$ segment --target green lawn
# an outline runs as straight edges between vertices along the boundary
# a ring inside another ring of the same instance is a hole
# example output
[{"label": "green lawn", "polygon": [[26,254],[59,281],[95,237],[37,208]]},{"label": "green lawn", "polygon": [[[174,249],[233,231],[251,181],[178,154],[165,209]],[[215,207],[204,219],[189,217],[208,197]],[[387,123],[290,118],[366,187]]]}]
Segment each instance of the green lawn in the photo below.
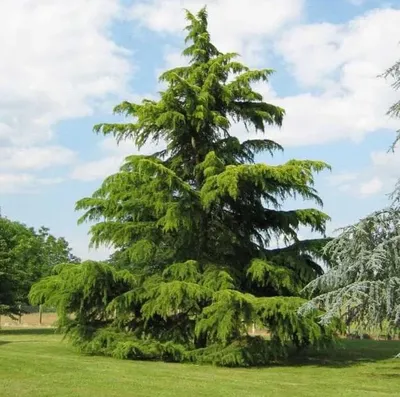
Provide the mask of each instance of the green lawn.
[{"label": "green lawn", "polygon": [[143,362],[121,361],[108,358],[89,357],[76,354],[68,345],[60,342],[60,337],[52,334],[49,330],[15,330],[13,331],[0,331],[0,397],[67,397],[138,397],[169,396],[178,397],[217,396],[232,397],[236,396],[263,397],[332,396],[371,397],[400,395],[400,360],[390,358],[400,351],[400,341],[346,341],[344,345],[333,354],[321,353],[310,358],[300,358],[296,364],[259,369],[229,369],[190,365]]}]

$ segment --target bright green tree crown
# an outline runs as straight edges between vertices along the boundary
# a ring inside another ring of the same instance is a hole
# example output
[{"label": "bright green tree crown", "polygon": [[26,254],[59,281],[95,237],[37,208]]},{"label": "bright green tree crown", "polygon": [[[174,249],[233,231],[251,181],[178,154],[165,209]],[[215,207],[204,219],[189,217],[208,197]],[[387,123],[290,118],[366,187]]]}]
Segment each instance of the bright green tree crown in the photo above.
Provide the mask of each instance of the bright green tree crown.
[{"label": "bright green tree crown", "polygon": [[[281,125],[284,113],[283,109],[263,101],[262,95],[253,89],[253,83],[266,82],[272,69],[252,70],[237,61],[237,53],[220,53],[211,42],[207,26],[207,14],[204,8],[196,17],[187,11],[188,26],[187,47],[182,53],[189,58],[189,66],[176,68],[162,74],[161,79],[168,85],[158,101],[143,100],[141,104],[125,102],[115,108],[116,113],[123,113],[134,120],[130,123],[97,125],[95,131],[114,135],[118,140],[133,139],[138,148],[150,141],[165,143],[165,150],[150,156],[129,156],[120,172],[107,178],[100,189],[92,197],[81,200],[76,207],[87,211],[82,220],[100,221],[92,229],[92,243],[97,244],[107,243],[129,252],[132,262],[143,262],[153,265],[168,264],[172,260],[199,260],[231,266],[242,271],[255,258],[276,258],[279,263],[281,250],[268,250],[272,239],[283,238],[294,243],[301,253],[312,246],[311,242],[300,244],[297,238],[297,227],[304,225],[323,233],[328,216],[316,209],[284,211],[280,209],[286,199],[296,197],[322,202],[313,187],[313,172],[328,168],[324,162],[292,160],[282,165],[254,164],[255,155],[267,151],[271,154],[282,147],[269,139],[241,140],[229,133],[232,122],[242,122],[245,128],[263,133],[268,125]],[[313,273],[317,268],[308,255],[296,258]]]}]

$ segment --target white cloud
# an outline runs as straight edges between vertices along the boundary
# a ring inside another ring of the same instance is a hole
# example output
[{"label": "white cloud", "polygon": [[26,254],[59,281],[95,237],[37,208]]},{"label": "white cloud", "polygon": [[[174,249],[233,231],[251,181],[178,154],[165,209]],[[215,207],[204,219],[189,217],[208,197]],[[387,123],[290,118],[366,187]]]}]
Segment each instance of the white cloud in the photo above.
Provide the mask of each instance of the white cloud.
[{"label": "white cloud", "polygon": [[84,116],[91,113],[94,101],[100,100],[110,94],[123,91],[129,71],[129,63],[124,57],[126,50],[117,46],[109,37],[108,29],[111,21],[119,15],[118,1],[110,0],[90,0],[83,2],[79,0],[71,0],[64,2],[24,0],[26,1],[4,0],[0,4],[0,13],[7,16],[0,26],[0,46],[2,50],[2,61],[0,65],[0,98],[1,120],[5,127],[13,129],[14,133],[1,137],[12,142],[48,140],[50,127],[56,122],[67,118]]},{"label": "white cloud", "polygon": [[328,178],[331,185],[335,187],[344,184],[342,183],[347,183],[353,181],[357,179],[358,175],[357,173],[349,173],[343,172],[341,173],[332,175]]},{"label": "white cloud", "polygon": [[162,143],[157,144],[153,142],[147,142],[139,151],[132,140],[128,140],[122,141],[118,144],[115,138],[111,137],[106,137],[100,142],[99,147],[103,157],[101,159],[79,164],[73,170],[71,174],[71,178],[76,180],[85,181],[101,180],[111,174],[116,173],[126,157],[130,155],[139,154],[148,155],[164,148]]},{"label": "white cloud", "polygon": [[398,147],[394,152],[380,151],[375,151],[371,153],[371,160],[374,167],[379,173],[384,174],[389,178],[396,179],[400,178],[400,152]]},{"label": "white cloud", "polygon": [[370,154],[370,165],[358,171],[340,173],[331,175],[327,178],[329,185],[343,192],[345,192],[355,197],[359,197],[364,198],[393,191],[396,183],[400,178],[400,151],[393,152],[381,151],[375,151]]},{"label": "white cloud", "polygon": [[0,147],[0,159],[1,157],[0,169],[31,170],[38,170],[50,167],[65,165],[70,164],[75,160],[75,153],[71,150],[64,147],[58,146],[25,147],[20,147],[10,146],[8,147]]},{"label": "white cloud", "polygon": [[85,235],[78,239],[77,240],[76,235],[72,235],[69,239],[68,235],[67,238],[73,248],[73,253],[77,256],[84,261],[85,260],[98,260],[100,261],[108,259],[111,254],[116,250],[109,247],[102,246],[98,248],[89,248],[88,237]]},{"label": "white cloud", "polygon": [[[267,100],[282,107],[287,111],[282,129],[270,128],[269,137],[286,146],[303,146],[315,144],[328,144],[335,141],[351,140],[355,142],[361,142],[366,135],[385,129],[396,131],[399,122],[386,116],[387,108],[397,100],[398,93],[392,89],[389,82],[376,76],[382,73],[398,59],[400,48],[398,36],[400,21],[400,10],[390,9],[376,9],[354,19],[343,25],[326,23],[298,25],[286,30],[279,40],[275,41],[275,51],[282,56],[302,90],[298,95],[280,97],[269,85],[260,86],[260,90]],[[235,134],[244,137],[244,129],[240,126],[234,129]]]},{"label": "white cloud", "polygon": [[365,197],[366,196],[370,196],[378,193],[382,191],[383,186],[383,182],[377,177],[373,178],[367,182],[361,184],[359,190],[360,188],[360,194]]},{"label": "white cloud", "polygon": [[[123,17],[118,0],[71,0],[65,1],[43,0],[1,0],[0,5],[0,14],[4,16],[0,25],[0,46],[2,54],[0,65],[0,137],[2,168],[15,169],[42,169],[48,166],[69,164],[74,156],[70,150],[52,144],[53,126],[60,121],[89,115],[111,95],[123,95],[126,90],[126,84],[132,70],[126,57],[127,51],[123,48],[117,46],[110,36],[110,24],[117,18]],[[31,177],[17,176],[18,181],[27,180]]]},{"label": "white cloud", "polygon": [[336,174],[334,173],[325,178],[328,182],[329,186],[333,187],[336,190],[343,192],[351,192],[354,188],[356,182],[357,184],[357,180],[359,177],[359,173],[355,172],[343,172]]},{"label": "white cloud", "polygon": [[61,178],[41,178],[31,174],[25,173],[0,173],[0,194],[12,194],[21,193],[28,194],[39,193],[42,187],[46,185],[51,185],[60,183],[64,180]]},{"label": "white cloud", "polygon": [[91,181],[101,179],[103,179],[107,176],[115,173],[122,164],[123,158],[122,156],[111,156],[103,159],[89,162],[76,166],[71,173],[71,178],[76,180],[85,181]]},{"label": "white cloud", "polygon": [[254,35],[265,35],[278,29],[285,23],[292,21],[300,17],[304,6],[304,0],[284,0],[277,2],[273,0],[250,0],[246,2],[241,1],[233,2],[229,0],[147,0],[136,2],[132,9],[132,16],[138,18],[150,29],[161,32],[177,33],[182,31],[186,24],[182,10],[187,9],[195,13],[206,4],[209,14],[209,27],[214,30],[213,34],[222,36],[231,34],[236,37],[248,37]]},{"label": "white cloud", "polygon": [[207,4],[209,14],[209,27],[216,45],[223,51],[238,51],[248,60],[258,61],[266,43],[265,38],[277,32],[289,23],[297,20],[302,16],[305,0],[251,0],[243,1],[221,0],[150,0],[136,2],[132,8],[132,17],[141,21],[144,26],[157,32],[165,32],[171,34],[182,34],[183,30],[187,23],[184,18],[184,9],[188,9],[195,13]]},{"label": "white cloud", "polygon": [[394,152],[380,151],[375,151],[371,153],[371,170],[369,172],[372,176],[369,182],[364,185],[367,192],[370,188],[371,195],[382,191],[383,189],[387,194],[394,190],[396,182],[400,180],[400,152],[398,149]]},{"label": "white cloud", "polygon": [[183,56],[181,48],[173,47],[168,45],[164,47],[164,52],[163,61],[164,61],[163,65],[155,70],[155,77],[157,80],[157,92],[165,90],[167,86],[166,82],[159,81],[161,74],[167,70],[173,69],[177,67],[188,66],[188,58]]},{"label": "white cloud", "polygon": [[[336,73],[341,74],[348,88],[352,88],[353,83],[358,85],[359,80],[353,78],[358,76],[362,79],[366,77],[375,77],[396,60],[399,48],[398,43],[398,25],[400,18],[400,10],[387,8],[369,11],[344,24],[319,23],[303,25],[299,25],[285,32],[276,45],[276,49],[292,67],[295,75],[302,84],[309,87],[320,86],[322,82],[333,82]],[[344,66],[344,70],[337,69]]]},{"label": "white cloud", "polygon": [[349,139],[360,141],[368,134],[383,129],[396,129],[396,121],[389,119],[386,115],[387,108],[395,101],[397,94],[386,81],[376,77],[397,60],[400,48],[398,41],[400,21],[400,10],[390,9],[376,9],[354,19],[343,25],[324,23],[318,24],[300,25],[287,31],[276,44],[276,51],[281,54],[289,65],[293,74],[304,89],[317,89],[320,93],[309,93],[278,99],[279,104],[286,109],[287,115],[282,132],[272,134],[283,143],[289,145],[321,144],[339,140]]},{"label": "white cloud", "polygon": [[[176,67],[183,66],[187,66],[188,64],[188,58],[183,56],[181,49],[172,47],[170,46],[166,46],[164,50],[164,65],[163,70],[158,69],[157,72],[163,72],[161,71],[172,69]],[[159,73],[157,73],[157,77],[159,77]]]}]

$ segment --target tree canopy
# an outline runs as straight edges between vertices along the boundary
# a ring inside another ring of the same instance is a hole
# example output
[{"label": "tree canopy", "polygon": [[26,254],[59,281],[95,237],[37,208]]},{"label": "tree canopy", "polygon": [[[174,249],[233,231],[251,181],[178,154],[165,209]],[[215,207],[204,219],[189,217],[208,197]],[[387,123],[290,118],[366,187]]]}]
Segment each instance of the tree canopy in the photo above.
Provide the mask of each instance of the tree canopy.
[{"label": "tree canopy", "polygon": [[328,243],[325,249],[331,260],[331,267],[327,272],[311,282],[306,289],[315,297],[301,309],[304,313],[310,308],[317,307],[326,311],[322,317],[323,323],[329,323],[332,318],[344,317],[352,325],[358,327],[362,332],[373,331],[384,327],[389,333],[400,328],[400,214],[399,199],[397,198],[390,207],[374,212],[353,225],[343,228],[339,236]]},{"label": "tree canopy", "polygon": [[[332,338],[335,326],[324,327],[317,322],[317,311],[299,317],[297,310],[305,302],[299,295],[302,288],[322,272],[319,261],[326,239],[300,240],[297,234],[300,226],[306,226],[323,235],[328,216],[317,208],[284,210],[283,206],[289,198],[301,198],[323,205],[314,186],[314,174],[330,167],[322,161],[291,160],[281,166],[255,162],[257,155],[283,150],[279,144],[262,136],[270,126],[282,124],[285,111],[278,106],[265,102],[262,95],[254,89],[254,83],[267,83],[273,71],[269,69],[253,70],[238,61],[238,53],[222,53],[212,44],[208,29],[206,8],[197,14],[185,13],[188,21],[185,55],[190,65],[171,69],[159,77],[167,85],[158,100],[143,100],[140,104],[124,102],[115,108],[115,112],[130,117],[129,123],[97,124],[94,131],[123,140],[131,140],[140,149],[145,143],[162,142],[166,147],[153,155],[129,155],[119,172],[108,177],[93,195],[78,201],[76,208],[85,212],[80,221],[97,222],[91,229],[92,245],[109,244],[118,249],[110,264],[90,262],[75,266],[66,265],[56,268],[54,274],[35,285],[30,293],[33,303],[47,302],[57,307],[61,318],[60,325],[83,350],[125,358],[152,358],[179,361],[211,362],[222,365],[248,365],[263,364],[285,353],[290,342],[298,346],[322,343]],[[232,123],[241,123],[244,130],[261,134],[258,139],[241,140],[231,134]],[[247,335],[252,323],[268,329],[271,341]],[[274,247],[277,238],[286,242],[283,248]]]},{"label": "tree canopy", "polygon": [[31,286],[41,278],[50,274],[54,266],[60,263],[71,262],[77,262],[80,260],[73,256],[67,241],[63,238],[57,238],[50,234],[48,229],[43,227],[36,231],[36,230],[18,222],[0,216],[0,314],[15,314],[19,312],[19,305],[28,303],[28,294]]}]

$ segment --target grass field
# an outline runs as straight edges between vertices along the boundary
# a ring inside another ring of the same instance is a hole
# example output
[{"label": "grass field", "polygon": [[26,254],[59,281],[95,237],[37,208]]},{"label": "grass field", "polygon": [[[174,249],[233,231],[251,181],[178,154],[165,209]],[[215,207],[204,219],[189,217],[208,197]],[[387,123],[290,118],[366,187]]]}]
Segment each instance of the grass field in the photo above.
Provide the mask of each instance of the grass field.
[{"label": "grass field", "polygon": [[60,342],[60,337],[53,334],[51,330],[9,330],[0,332],[0,397],[116,397],[191,396],[228,396],[271,397],[336,396],[362,397],[394,396],[400,394],[400,359],[392,359],[394,355],[400,351],[400,341],[379,341],[361,340],[345,341],[342,347],[330,354],[324,353],[315,354],[311,357],[302,357],[291,364],[260,369],[229,369],[190,365],[143,362],[121,361],[108,358],[82,356],[76,353],[67,345]]}]

